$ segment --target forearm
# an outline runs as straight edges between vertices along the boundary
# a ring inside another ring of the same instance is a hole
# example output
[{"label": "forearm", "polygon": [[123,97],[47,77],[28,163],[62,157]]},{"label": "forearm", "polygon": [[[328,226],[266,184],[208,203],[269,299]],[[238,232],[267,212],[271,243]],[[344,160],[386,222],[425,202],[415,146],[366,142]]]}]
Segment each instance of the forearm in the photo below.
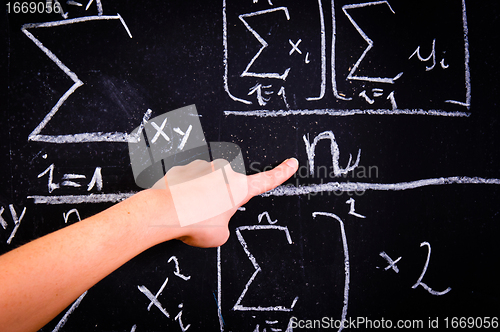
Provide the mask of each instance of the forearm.
[{"label": "forearm", "polygon": [[[165,183],[164,189],[151,189],[145,190],[95,216],[86,219],[20,247],[0,257],[0,326],[2,331],[36,331],[52,319],[84,292],[120,266],[146,249],[159,243],[173,239],[179,239],[188,244],[201,247],[213,247],[220,246],[226,242],[229,235],[228,223],[238,206],[225,211],[221,209],[220,214],[184,227],[180,226],[169,185]],[[240,192],[247,193],[246,197],[241,196],[236,205],[241,206],[251,198],[275,187],[290,177],[297,169],[298,161],[290,159],[273,170],[248,176],[233,172],[225,172],[230,182],[246,189]],[[176,202],[193,202],[192,206],[186,205],[183,208],[198,209],[192,198],[199,189],[194,187],[191,191],[182,193],[177,192]],[[205,189],[218,187],[201,181]],[[176,206],[182,208],[183,204]]]},{"label": "forearm", "polygon": [[158,243],[178,237],[179,227],[164,227],[160,230],[148,226],[151,219],[161,217],[168,220],[168,215],[159,216],[154,214],[170,214],[168,201],[162,202],[161,194],[144,191],[96,215],[29,243],[0,257],[1,271],[0,276],[0,317],[0,325],[3,331],[34,331],[40,328],[59,313],[85,291],[126,262],[148,248]]}]

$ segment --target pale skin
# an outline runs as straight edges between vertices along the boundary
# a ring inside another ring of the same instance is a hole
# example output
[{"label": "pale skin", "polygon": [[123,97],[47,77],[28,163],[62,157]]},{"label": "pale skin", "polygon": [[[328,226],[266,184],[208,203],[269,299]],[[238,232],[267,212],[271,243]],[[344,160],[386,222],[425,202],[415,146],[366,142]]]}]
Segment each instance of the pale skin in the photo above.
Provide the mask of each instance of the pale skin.
[{"label": "pale skin", "polygon": [[[229,236],[228,223],[233,214],[237,211],[236,207],[217,216],[186,227],[180,227],[177,219],[170,192],[167,185],[166,189],[150,189],[144,190],[100,213],[40,238],[0,256],[0,324],[2,331],[15,332],[37,331],[50,321],[80,296],[84,292],[125,263],[150,247],[169,240],[178,239],[189,245],[208,248],[220,246],[226,242]],[[254,196],[275,188],[293,175],[299,166],[295,158],[287,160],[272,170],[248,176],[235,174],[238,178],[247,177],[245,182],[248,186],[248,193],[239,206],[243,205]],[[171,227],[151,227],[152,220],[157,224],[167,225]]]}]

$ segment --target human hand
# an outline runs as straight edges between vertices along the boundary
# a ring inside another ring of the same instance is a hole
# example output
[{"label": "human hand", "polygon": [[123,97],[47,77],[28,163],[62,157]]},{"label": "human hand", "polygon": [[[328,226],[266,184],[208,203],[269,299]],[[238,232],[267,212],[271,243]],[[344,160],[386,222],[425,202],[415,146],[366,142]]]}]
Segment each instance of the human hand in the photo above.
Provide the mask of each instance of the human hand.
[{"label": "human hand", "polygon": [[[185,166],[175,167],[151,189],[148,189],[155,202],[163,202],[161,212],[149,226],[154,226],[156,236],[165,232],[165,239],[175,231],[174,237],[189,245],[200,247],[216,247],[225,243],[229,236],[228,222],[234,213],[254,196],[258,195],[274,188],[290,178],[298,170],[298,161],[294,158],[285,161],[274,169],[248,176],[235,172],[230,167],[224,167],[224,163],[229,164],[221,159],[210,163],[198,160]],[[215,170],[224,168],[225,177],[221,187],[221,178],[217,179]],[[184,181],[184,179],[195,179],[190,181]]]}]

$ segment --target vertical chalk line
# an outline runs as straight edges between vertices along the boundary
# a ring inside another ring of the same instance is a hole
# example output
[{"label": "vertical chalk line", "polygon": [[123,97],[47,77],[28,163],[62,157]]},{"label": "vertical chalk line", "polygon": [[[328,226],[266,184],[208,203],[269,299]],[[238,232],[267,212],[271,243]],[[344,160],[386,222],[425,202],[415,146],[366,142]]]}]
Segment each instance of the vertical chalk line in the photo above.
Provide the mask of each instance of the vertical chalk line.
[{"label": "vertical chalk line", "polygon": [[470,59],[469,44],[468,29],[468,25],[466,9],[465,0],[462,0],[462,19],[464,39],[464,54],[465,76],[466,100],[465,102],[466,103],[452,100],[446,100],[446,102],[463,106],[467,107],[467,109],[470,109],[471,99],[471,93],[470,70],[470,64],[469,66]]},{"label": "vertical chalk line", "polygon": [[326,69],[327,65],[326,60],[326,33],[324,16],[323,9],[322,0],[318,0],[318,4],[320,19],[320,26],[321,32],[320,30],[321,42],[321,76],[320,93],[318,97],[309,97],[305,100],[311,101],[316,100],[320,100],[324,97],[326,89]]},{"label": "vertical chalk line", "polygon": [[245,104],[252,104],[252,102],[244,99],[239,98],[235,96],[231,93],[229,89],[228,78],[228,42],[227,40],[228,36],[227,25],[226,4],[226,0],[223,0],[223,46],[224,50],[223,55],[224,73],[223,80],[224,89],[230,98],[235,101],[241,102]]},{"label": "vertical chalk line", "polygon": [[221,278],[221,246],[217,247],[217,298],[218,314],[220,330],[222,332],[224,331],[224,323],[222,315],[222,307],[221,303],[222,299]]},{"label": "vertical chalk line", "polygon": [[[324,212],[315,212],[312,214],[314,218],[319,215],[330,217],[338,221],[340,228],[342,240],[344,255],[344,268],[345,272],[344,295],[343,306],[342,310],[341,321],[344,322],[346,318],[347,314],[349,294],[350,274],[350,267],[348,247],[344,224],[342,220],[336,215],[332,213]],[[339,332],[344,328],[344,324],[340,324],[338,331]]]},{"label": "vertical chalk line", "polygon": [[332,84],[332,88],[334,95],[337,99],[346,100],[352,100],[352,98],[348,98],[340,95],[337,88],[336,69],[336,25],[335,2],[336,0],[331,0],[332,23],[332,44],[331,49],[332,47],[331,58],[331,68]]}]

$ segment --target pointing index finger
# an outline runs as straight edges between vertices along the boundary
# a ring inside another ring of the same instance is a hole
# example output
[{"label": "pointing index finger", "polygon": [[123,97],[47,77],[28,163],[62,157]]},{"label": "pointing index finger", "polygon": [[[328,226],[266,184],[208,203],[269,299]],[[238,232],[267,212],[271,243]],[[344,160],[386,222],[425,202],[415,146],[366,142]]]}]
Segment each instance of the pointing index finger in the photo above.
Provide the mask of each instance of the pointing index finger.
[{"label": "pointing index finger", "polygon": [[249,189],[248,189],[250,197],[258,195],[268,191],[276,187],[281,184],[288,179],[297,171],[299,164],[297,158],[290,158],[281,163],[280,165],[271,170],[251,175],[247,177],[248,183]]}]

